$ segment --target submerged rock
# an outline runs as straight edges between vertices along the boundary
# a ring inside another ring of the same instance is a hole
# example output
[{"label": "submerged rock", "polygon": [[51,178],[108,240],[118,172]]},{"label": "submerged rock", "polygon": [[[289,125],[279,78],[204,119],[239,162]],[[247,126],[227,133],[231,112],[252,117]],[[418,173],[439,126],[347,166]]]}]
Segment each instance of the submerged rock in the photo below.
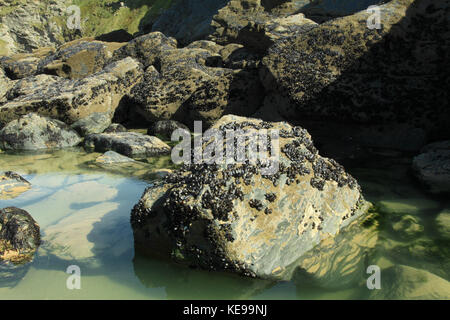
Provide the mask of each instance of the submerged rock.
[{"label": "submerged rock", "polygon": [[443,141],[445,142],[435,143],[424,147],[423,153],[414,158],[412,166],[415,176],[428,188],[431,193],[450,193],[450,141]]},{"label": "submerged rock", "polygon": [[0,200],[7,199],[11,199],[16,197],[25,192],[31,188],[31,184],[25,179],[15,172],[8,171],[6,172],[0,172]]},{"label": "submerged rock", "polygon": [[9,207],[0,210],[0,261],[9,261],[18,264],[30,261],[32,258],[40,243],[40,230],[38,225],[29,213],[21,209],[13,207]]},{"label": "submerged rock", "polygon": [[89,134],[97,133],[101,133],[105,131],[109,127],[111,123],[111,115],[108,113],[94,113],[84,118],[79,120],[70,126],[71,128],[78,132],[83,137]]},{"label": "submerged rock", "polygon": [[437,216],[435,221],[436,223],[437,230],[441,238],[445,240],[450,240],[450,209],[447,209],[443,211]]},{"label": "submerged rock", "polygon": [[[166,256],[172,256],[188,264],[211,270],[227,270],[245,275],[266,278],[282,278],[286,268],[324,239],[333,236],[365,212],[366,205],[357,182],[336,161],[319,156],[307,131],[299,127],[292,127],[286,123],[268,123],[260,120],[226,115],[213,126],[223,134],[229,129],[277,129],[280,133],[279,170],[272,175],[268,174],[260,163],[232,163],[225,166],[213,164],[198,164],[186,165],[167,176],[164,181],[150,186],[132,212],[131,220],[137,248]],[[204,141],[205,149],[209,141]],[[234,141],[226,142],[232,145]]]},{"label": "submerged rock", "polygon": [[64,123],[58,120],[42,117],[33,113],[31,113],[9,123],[0,131],[0,148],[4,150],[29,150],[52,149],[56,149],[76,146],[82,141],[77,133]]},{"label": "submerged rock", "polygon": [[189,131],[189,128],[185,125],[177,121],[171,120],[161,120],[163,121],[158,121],[152,124],[148,130],[147,133],[149,135],[159,135],[170,140],[173,132],[178,129],[183,129]]},{"label": "submerged rock", "polygon": [[381,290],[373,290],[370,295],[370,299],[397,300],[446,300],[450,299],[450,283],[446,280],[424,270],[412,268],[412,267],[400,265],[397,265],[381,271]]},{"label": "submerged rock", "polygon": [[132,163],[136,162],[134,159],[124,156],[114,151],[107,151],[96,159],[96,163],[102,166],[107,165],[122,163],[128,163],[132,162]]},{"label": "submerged rock", "polygon": [[70,80],[54,76],[40,75],[18,81],[15,85],[7,94],[8,101],[0,106],[0,123],[6,123],[30,112],[34,112],[44,116],[48,116],[71,124],[96,112],[113,112],[118,107],[121,100],[141,77],[143,73],[141,64],[132,58],[127,58],[111,64],[101,71],[85,78],[76,80]]},{"label": "submerged rock", "polygon": [[171,150],[169,146],[156,137],[141,134],[133,132],[121,132],[119,133],[105,133],[88,135],[85,139],[84,145],[86,149],[92,149],[98,152],[105,152],[110,150],[115,151],[128,157],[141,157],[143,158],[157,155],[168,154]]}]

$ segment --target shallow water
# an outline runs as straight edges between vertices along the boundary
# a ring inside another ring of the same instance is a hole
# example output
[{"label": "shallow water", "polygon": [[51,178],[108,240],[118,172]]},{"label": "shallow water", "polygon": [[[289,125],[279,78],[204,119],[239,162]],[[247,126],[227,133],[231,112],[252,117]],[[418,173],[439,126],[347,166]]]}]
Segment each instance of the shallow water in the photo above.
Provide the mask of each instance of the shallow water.
[{"label": "shallow water", "polygon": [[[382,270],[390,266],[400,264],[428,271],[448,281],[450,277],[450,264],[448,244],[436,230],[435,218],[441,212],[450,208],[448,200],[430,197],[408,176],[409,159],[398,157],[366,160],[347,168],[360,182],[366,198],[377,206],[368,219],[350,228],[331,241],[326,242],[298,261],[304,270],[296,272],[292,281],[273,283],[261,280],[241,278],[233,275],[188,269],[171,263],[142,256],[134,251],[133,237],[129,219],[131,209],[137,202],[151,178],[132,169],[124,172],[103,170],[92,163],[98,154],[89,154],[77,149],[43,154],[0,154],[0,171],[14,170],[31,182],[33,188],[13,200],[0,200],[0,207],[16,206],[28,211],[41,226],[42,243],[32,263],[9,271],[0,268],[0,299],[364,299],[372,297],[366,285],[368,265],[378,264]],[[67,290],[66,283],[69,276],[66,270],[72,264],[81,268],[81,290]],[[143,172],[168,167],[168,158],[148,160]]]}]

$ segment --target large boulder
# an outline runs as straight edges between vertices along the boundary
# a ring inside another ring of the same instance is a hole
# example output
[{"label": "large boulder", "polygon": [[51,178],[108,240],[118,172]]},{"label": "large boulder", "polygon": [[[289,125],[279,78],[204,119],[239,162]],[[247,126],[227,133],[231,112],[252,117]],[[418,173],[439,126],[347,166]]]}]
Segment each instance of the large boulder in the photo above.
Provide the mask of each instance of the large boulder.
[{"label": "large boulder", "polygon": [[29,150],[54,149],[77,146],[81,141],[80,136],[73,130],[63,122],[45,117],[42,117],[33,113],[31,113],[9,123],[5,127],[0,130],[0,148],[4,150]]},{"label": "large boulder", "polygon": [[0,58],[0,65],[8,76],[10,78],[14,80],[20,79],[31,76],[36,75],[38,72],[40,62],[47,58],[53,53],[54,53],[54,49],[50,48],[42,48],[33,51],[33,53],[25,54],[16,54],[9,57],[4,57]]},{"label": "large boulder", "polygon": [[381,289],[372,291],[370,295],[370,299],[397,300],[446,300],[450,299],[450,282],[427,271],[402,265],[397,265],[381,271]]},{"label": "large boulder", "polygon": [[25,179],[15,172],[8,171],[6,172],[0,172],[0,200],[8,199],[12,199],[27,191],[31,188],[31,184]]},{"label": "large boulder", "polygon": [[170,147],[159,139],[155,137],[133,132],[120,132],[118,133],[109,133],[91,134],[86,137],[84,143],[85,148],[89,150],[93,149],[98,152],[115,151],[128,157],[144,158],[159,155],[168,154],[170,151]]},{"label": "large boulder", "polygon": [[266,101],[268,110],[275,109],[287,119],[331,119],[342,122],[349,121],[364,123],[387,123],[391,124],[406,123],[412,126],[426,129],[430,134],[440,136],[449,135],[448,126],[449,110],[446,106],[448,99],[447,91],[440,89],[446,81],[449,60],[447,47],[449,42],[447,30],[448,2],[437,2],[430,0],[394,0],[380,6],[381,24],[379,29],[367,27],[374,13],[365,10],[352,15],[328,21],[306,32],[295,33],[290,37],[278,41],[270,48],[267,56],[263,60],[264,67],[260,74],[268,93]]},{"label": "large boulder", "polygon": [[71,128],[78,132],[83,137],[89,134],[97,133],[101,133],[105,131],[111,124],[111,114],[107,113],[93,113],[87,117],[79,120],[72,124]]},{"label": "large boulder", "polygon": [[189,130],[188,127],[181,123],[177,121],[171,120],[161,120],[163,121],[158,121],[150,125],[150,126],[147,131],[148,136],[149,135],[158,135],[166,139],[170,140],[172,135],[175,130],[180,129]]},{"label": "large boulder", "polygon": [[120,103],[122,99],[129,91],[133,85],[141,79],[143,73],[141,63],[129,57],[109,65],[102,71],[82,79],[71,80],[49,75],[40,75],[20,80],[7,93],[8,102],[0,104],[0,123],[7,123],[23,115],[34,112],[44,116],[48,116],[71,124],[96,112],[108,112],[113,113]]},{"label": "large boulder", "polygon": [[433,193],[450,193],[450,141],[442,141],[444,142],[435,143],[425,146],[422,153],[415,157],[414,157],[412,165],[413,171],[416,177]]},{"label": "large boulder", "polygon": [[40,243],[40,230],[39,226],[29,213],[21,209],[13,207],[9,207],[0,210],[0,261],[9,261],[18,264],[27,262],[31,260]]},{"label": "large boulder", "polygon": [[[268,123],[261,120],[234,116],[224,116],[213,127],[224,136],[226,131],[239,129],[246,130],[246,142],[228,138],[223,145],[251,145],[253,130],[264,129],[279,130],[279,170],[269,171],[266,163],[250,161],[234,163],[204,164],[187,164],[167,176],[164,182],[154,184],[149,187],[133,210],[131,220],[137,250],[174,257],[185,263],[213,270],[227,270],[245,275],[266,278],[283,278],[288,266],[324,239],[336,235],[339,231],[364,213],[367,207],[357,183],[336,161],[320,156],[307,131],[299,127],[292,127],[286,123]],[[272,143],[266,146],[276,159],[277,152]],[[204,139],[203,150],[207,151],[212,140]]]},{"label": "large boulder", "polygon": [[166,50],[160,60],[159,71],[152,66],[147,69],[143,80],[133,88],[130,94],[132,107],[149,122],[154,122],[160,120],[177,120],[191,127],[194,120],[203,120],[208,126],[225,114],[236,114],[246,116],[253,114],[262,103],[263,95],[263,89],[256,74],[250,71],[242,70],[234,70],[216,67],[221,63],[222,57],[218,54],[214,54],[204,49],[185,48]]}]

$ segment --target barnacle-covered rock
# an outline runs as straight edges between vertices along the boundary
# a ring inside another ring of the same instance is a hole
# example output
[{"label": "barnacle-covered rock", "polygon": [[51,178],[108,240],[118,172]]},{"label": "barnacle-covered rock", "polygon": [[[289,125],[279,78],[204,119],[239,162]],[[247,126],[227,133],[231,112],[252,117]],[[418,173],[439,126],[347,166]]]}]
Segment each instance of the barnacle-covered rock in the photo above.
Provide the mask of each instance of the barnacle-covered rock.
[{"label": "barnacle-covered rock", "polygon": [[32,258],[40,243],[40,229],[38,225],[28,212],[18,208],[13,207],[9,207],[0,210],[0,261],[9,261],[18,264],[30,261]]},{"label": "barnacle-covered rock", "polygon": [[54,49],[50,48],[40,48],[42,49],[35,50],[31,53],[25,54],[16,54],[9,57],[4,57],[0,58],[0,65],[10,79],[16,80],[35,75],[39,72],[39,64],[53,53],[54,53]]},{"label": "barnacle-covered rock", "polygon": [[[245,275],[266,278],[283,278],[288,266],[324,239],[333,236],[365,212],[367,205],[363,198],[357,182],[335,161],[320,156],[307,131],[300,127],[293,127],[286,123],[268,123],[261,120],[234,116],[224,116],[213,127],[225,136],[225,132],[231,130],[245,130],[245,140],[226,138],[224,145],[244,146],[251,147],[254,130],[279,130],[279,153],[278,170],[268,170],[269,163],[262,161],[246,161],[209,164],[188,164],[168,175],[163,182],[152,184],[132,211],[131,220],[137,249],[172,257],[189,264],[212,270],[227,270]],[[266,155],[274,156],[272,164],[276,162],[276,142],[271,137],[270,142],[260,142],[260,148],[267,147]],[[207,150],[212,140],[206,139],[203,144],[203,151]]]},{"label": "barnacle-covered rock", "polygon": [[289,37],[276,41],[262,61],[264,67],[261,72],[261,78],[268,92],[266,103],[287,119],[330,119],[343,122],[348,121],[363,123],[405,123],[418,128],[426,129],[428,133],[438,136],[448,132],[449,109],[447,108],[448,94],[440,89],[447,76],[448,64],[448,20],[448,2],[428,0],[394,0],[379,6],[380,26],[376,26],[376,13],[364,10],[352,15],[328,21],[306,32],[294,33]]},{"label": "barnacle-covered rock", "polygon": [[141,79],[143,73],[141,63],[129,57],[111,64],[101,71],[85,78],[76,80],[71,80],[55,76],[45,75],[39,75],[19,80],[6,94],[7,99],[6,103],[0,104],[0,123],[5,124],[23,115],[33,112],[63,121],[70,124],[93,113],[100,112],[113,112],[118,107],[121,100],[129,91],[134,84]]},{"label": "barnacle-covered rock", "polygon": [[14,198],[25,192],[31,188],[31,184],[25,179],[15,172],[8,171],[6,172],[0,172],[0,199],[9,199]]},{"label": "barnacle-covered rock", "polygon": [[42,117],[33,113],[31,113],[9,123],[5,127],[0,130],[0,148],[4,150],[29,150],[56,149],[77,146],[81,141],[80,136],[66,124],[58,120]]}]

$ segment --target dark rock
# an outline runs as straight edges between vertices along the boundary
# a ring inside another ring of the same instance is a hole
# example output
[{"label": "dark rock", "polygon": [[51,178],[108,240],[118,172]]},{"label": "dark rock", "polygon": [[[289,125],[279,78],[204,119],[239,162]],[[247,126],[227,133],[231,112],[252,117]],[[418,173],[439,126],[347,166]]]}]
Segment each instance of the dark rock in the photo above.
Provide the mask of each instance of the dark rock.
[{"label": "dark rock", "polygon": [[126,127],[121,124],[113,123],[104,130],[104,133],[112,133],[127,132],[127,131]]},{"label": "dark rock", "polygon": [[97,40],[105,42],[120,42],[118,43],[128,42],[132,40],[133,36],[125,30],[123,29],[119,29],[121,30],[115,30],[111,32],[97,36],[96,39]]},{"label": "dark rock", "polygon": [[178,129],[183,129],[189,131],[189,128],[185,125],[177,121],[171,120],[164,120],[153,123],[150,127],[147,132],[148,135],[159,135],[169,140],[170,140],[173,132],[174,131]]},{"label": "dark rock", "polygon": [[38,225],[28,212],[14,207],[9,207],[0,210],[0,261],[10,261],[17,264],[28,262],[31,260],[40,243],[40,230]]}]

